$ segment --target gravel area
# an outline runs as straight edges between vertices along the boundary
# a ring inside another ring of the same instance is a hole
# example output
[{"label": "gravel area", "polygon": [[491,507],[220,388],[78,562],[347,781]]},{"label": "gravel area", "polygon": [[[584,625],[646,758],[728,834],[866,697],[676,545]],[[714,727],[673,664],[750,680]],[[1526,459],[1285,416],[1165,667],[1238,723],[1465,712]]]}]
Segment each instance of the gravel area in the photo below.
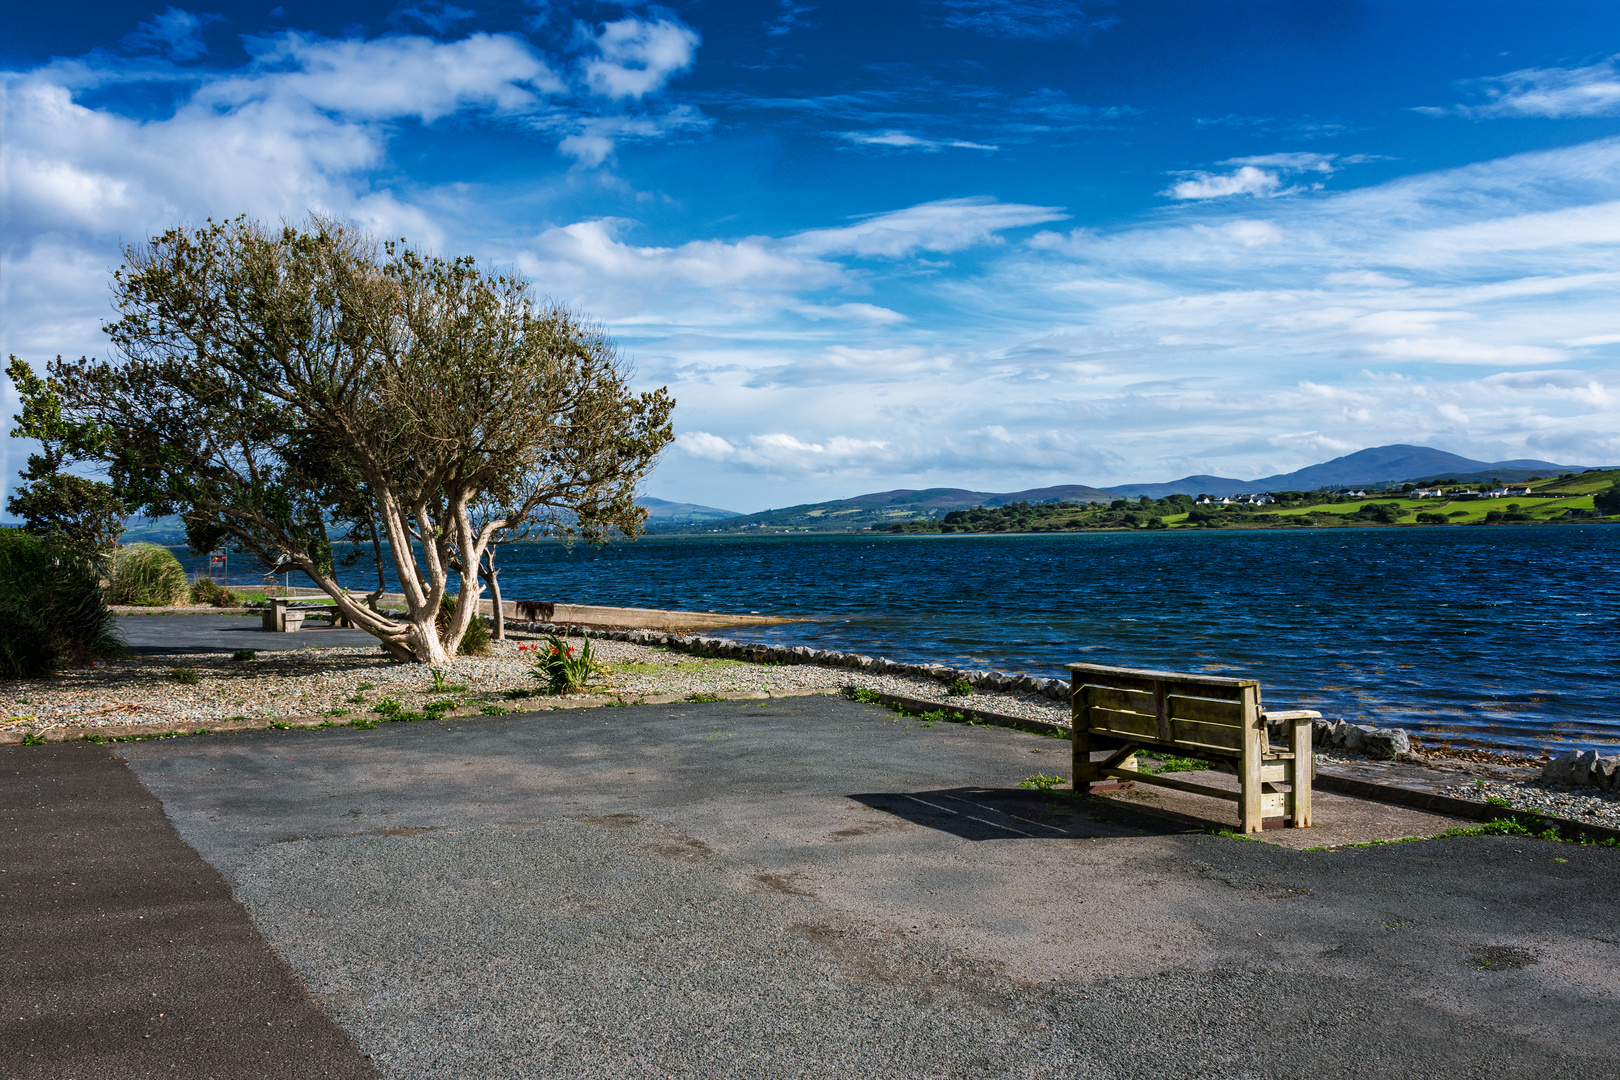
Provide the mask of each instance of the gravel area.
[{"label": "gravel area", "polygon": [[396,663],[370,647],[311,648],[279,653],[262,652],[252,661],[234,661],[226,652],[157,658],[141,657],[66,671],[50,679],[0,682],[0,742],[30,736],[54,739],[144,733],[163,728],[186,730],[223,724],[365,720],[379,701],[387,698],[416,713],[431,703],[452,699],[458,704],[445,715],[707,696],[781,696],[836,692],[849,685],[948,704],[971,700],[980,708],[1011,715],[1067,723],[1067,709],[1050,699],[1017,693],[980,692],[967,699],[950,697],[941,682],[926,677],[876,674],[836,667],[766,664],[694,656],[660,647],[597,638],[593,648],[611,670],[588,694],[564,700],[545,695],[534,675],[531,655],[518,649],[538,639],[518,634],[483,657],[461,657],[439,669],[449,690],[435,691],[432,671],[421,665]]},{"label": "gravel area", "polygon": [[1480,803],[1493,802],[1515,810],[1526,811],[1620,829],[1620,793],[1573,788],[1545,783],[1538,780],[1515,781],[1479,778],[1442,789],[1439,793]]}]

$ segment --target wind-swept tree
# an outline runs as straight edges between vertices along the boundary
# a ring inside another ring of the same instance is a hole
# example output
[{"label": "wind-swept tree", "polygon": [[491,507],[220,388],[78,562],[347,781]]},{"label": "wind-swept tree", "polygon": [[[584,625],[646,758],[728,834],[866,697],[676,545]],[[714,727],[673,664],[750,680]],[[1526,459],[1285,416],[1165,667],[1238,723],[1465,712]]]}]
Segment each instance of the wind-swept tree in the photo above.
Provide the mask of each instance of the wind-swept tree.
[{"label": "wind-swept tree", "polygon": [[[230,541],[270,563],[288,562],[333,598],[345,616],[371,631],[398,657],[439,663],[452,655],[479,608],[480,567],[493,536],[534,530],[599,540],[616,531],[635,538],[646,516],[634,501],[638,484],[672,437],[668,392],[631,393],[627,368],[603,332],[561,307],[537,304],[522,280],[484,273],[470,260],[426,257],[399,243],[379,246],[341,223],[321,219],[276,231],[239,219],[194,230],[178,228],[126,250],[112,290],[121,317],[105,327],[122,360],[54,362],[33,395],[54,398],[67,428],[97,432],[100,444],[76,449],[104,463],[115,492],[130,506],[153,516],[179,513],[195,551]],[[373,543],[390,557],[408,609],[403,617],[378,612],[336,583],[334,543]],[[453,573],[460,578],[460,601],[442,634],[434,628]]]}]

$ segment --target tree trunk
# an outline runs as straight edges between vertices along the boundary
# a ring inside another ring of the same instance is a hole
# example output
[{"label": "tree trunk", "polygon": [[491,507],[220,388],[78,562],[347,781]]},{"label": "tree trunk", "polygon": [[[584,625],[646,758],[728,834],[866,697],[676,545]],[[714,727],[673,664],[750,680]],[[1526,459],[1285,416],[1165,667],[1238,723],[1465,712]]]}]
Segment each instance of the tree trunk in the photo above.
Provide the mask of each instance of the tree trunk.
[{"label": "tree trunk", "polygon": [[499,571],[494,564],[496,544],[492,541],[486,550],[487,570],[480,568],[482,575],[488,583],[491,595],[494,618],[492,639],[496,641],[506,641],[504,627],[504,612],[498,580]]}]

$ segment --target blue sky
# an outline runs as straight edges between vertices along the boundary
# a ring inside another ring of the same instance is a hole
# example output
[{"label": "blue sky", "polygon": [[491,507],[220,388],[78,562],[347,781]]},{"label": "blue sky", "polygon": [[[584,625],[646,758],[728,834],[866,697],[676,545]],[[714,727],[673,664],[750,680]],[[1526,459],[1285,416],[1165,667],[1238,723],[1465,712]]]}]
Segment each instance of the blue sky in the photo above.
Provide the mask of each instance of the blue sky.
[{"label": "blue sky", "polygon": [[[900,486],[1019,487],[1160,480],[1197,471],[1244,477],[1282,472],[1370,445],[1417,441],[1479,458],[1539,457],[1573,464],[1620,464],[1620,5],[1601,3],[1114,2],[903,0],[887,3],[706,2],[666,6],[417,0],[401,4],[82,4],[73,12],[13,5],[0,55],[5,80],[0,237],[0,349],[31,359],[107,352],[99,331],[120,246],[173,224],[242,213],[272,219],[330,212],[447,254],[472,253],[607,323],[644,385],[672,387],[679,439],[649,481],[648,494],[747,511]],[[14,475],[27,448],[11,440],[0,474]]]}]

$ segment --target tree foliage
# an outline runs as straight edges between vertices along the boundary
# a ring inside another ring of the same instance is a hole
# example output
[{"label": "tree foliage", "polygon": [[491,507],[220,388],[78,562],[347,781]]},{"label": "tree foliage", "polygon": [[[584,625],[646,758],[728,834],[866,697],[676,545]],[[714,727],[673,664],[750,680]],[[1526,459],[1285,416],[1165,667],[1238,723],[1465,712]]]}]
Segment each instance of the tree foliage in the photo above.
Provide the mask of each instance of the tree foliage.
[{"label": "tree foliage", "polygon": [[71,423],[63,414],[57,387],[34,373],[27,363],[12,355],[6,370],[24,404],[10,435],[37,440],[40,450],[30,455],[21,476],[23,482],[7,501],[7,511],[24,521],[24,529],[57,549],[99,566],[114,550],[129,511],[110,484],[65,471],[70,466],[92,457],[105,447],[105,435],[92,425]]},{"label": "tree foliage", "polygon": [[[271,565],[283,558],[335,598],[347,617],[376,634],[394,655],[439,663],[453,653],[478,609],[480,560],[497,532],[530,529],[600,541],[616,530],[634,538],[646,516],[634,501],[639,482],[672,437],[668,392],[631,393],[628,371],[604,333],[564,308],[536,303],[522,280],[485,273],[469,258],[442,260],[394,243],[380,246],[340,223],[317,218],[304,228],[271,229],[241,218],[192,230],[177,228],[126,250],[112,290],[120,317],[105,328],[122,359],[52,363],[48,387],[70,429],[95,433],[75,449],[104,463],[113,489],[132,507],[153,516],[179,513],[195,551],[230,541]],[[335,582],[334,546],[344,541],[370,543],[375,537],[391,557],[409,611],[401,618],[366,607]],[[461,602],[441,631],[438,614],[459,571]]]}]

